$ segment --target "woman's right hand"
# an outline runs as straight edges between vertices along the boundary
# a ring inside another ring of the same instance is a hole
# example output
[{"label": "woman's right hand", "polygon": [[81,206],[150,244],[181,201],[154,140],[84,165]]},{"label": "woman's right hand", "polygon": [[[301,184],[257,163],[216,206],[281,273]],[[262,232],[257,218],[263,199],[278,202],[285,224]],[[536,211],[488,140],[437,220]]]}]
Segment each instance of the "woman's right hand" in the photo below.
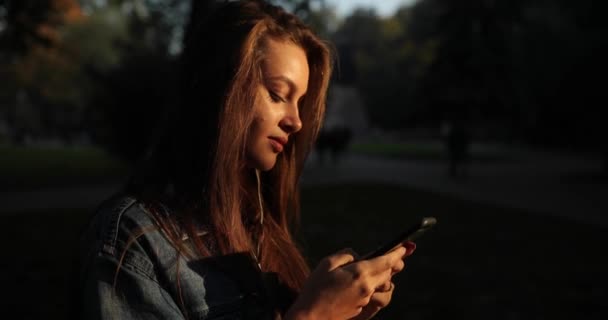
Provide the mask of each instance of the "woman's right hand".
[{"label": "woman's right hand", "polygon": [[298,297],[287,313],[286,319],[348,319],[358,315],[369,302],[376,289],[382,287],[391,280],[392,275],[400,271],[404,268],[403,258],[407,249],[402,246],[382,256],[368,260],[355,261],[357,256],[352,250],[346,249],[324,258],[311,274]]}]

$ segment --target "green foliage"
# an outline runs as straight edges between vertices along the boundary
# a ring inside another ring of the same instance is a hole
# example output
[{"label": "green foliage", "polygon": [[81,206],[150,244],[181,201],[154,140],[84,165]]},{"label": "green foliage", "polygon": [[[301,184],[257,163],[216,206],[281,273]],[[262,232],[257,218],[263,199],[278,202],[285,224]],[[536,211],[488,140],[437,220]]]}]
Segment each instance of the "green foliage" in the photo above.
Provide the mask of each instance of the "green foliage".
[{"label": "green foliage", "polygon": [[[11,125],[23,133],[46,136],[60,135],[64,136],[67,132],[84,130],[86,109],[93,93],[98,89],[93,73],[103,72],[120,65],[122,52],[117,45],[127,40],[126,18],[120,12],[120,8],[111,6],[95,11],[88,15],[83,15],[77,7],[69,6],[63,10],[47,8],[46,15],[54,17],[51,23],[41,20],[38,25],[28,26],[45,36],[46,42],[36,42],[24,40],[26,44],[22,52],[13,47],[11,53],[12,59],[1,64],[2,76],[7,78],[14,86],[13,95],[18,92],[26,103],[21,102],[20,99],[7,97],[6,113],[25,116],[13,116]],[[19,14],[28,14],[27,10]],[[12,33],[19,32],[13,28]]]},{"label": "green foliage", "polygon": [[59,36],[56,45],[49,48],[37,46],[31,48],[26,55],[20,58],[15,66],[20,86],[26,88],[31,92],[35,92],[54,108],[84,107],[94,85],[86,68],[94,68],[98,70],[107,70],[117,65],[120,61],[121,52],[117,50],[116,45],[127,38],[124,18],[120,14],[117,8],[108,8],[103,10],[97,11],[85,18],[63,24],[56,30]]},{"label": "green foliage", "polygon": [[[462,1],[440,0],[420,0],[411,7],[400,8],[392,17],[379,17],[372,11],[358,10],[340,24],[333,9],[322,0],[274,0],[300,16],[323,35],[332,38],[340,54],[338,80],[357,85],[362,94],[372,125],[388,128],[400,128],[462,114],[469,116],[473,122],[498,123],[510,129],[509,136],[535,142],[576,146],[606,145],[602,133],[601,107],[588,101],[602,101],[602,82],[591,80],[603,77],[599,67],[605,58],[607,43],[605,20],[601,14],[604,3],[532,0]],[[76,1],[20,1],[0,1],[0,112],[2,116],[25,131],[51,135],[62,130],[89,130],[87,117],[92,115],[105,121],[103,131],[112,126],[112,119],[98,102],[100,96],[109,96],[106,103],[115,103],[124,97],[112,86],[116,75],[128,75],[128,80],[146,89],[153,80],[131,77],[131,72],[168,64],[179,51],[182,29],[190,7],[206,10],[204,1],[158,0],[114,0],[108,1],[80,0],[84,14],[80,17],[61,9]],[[28,108],[18,99],[26,95]],[[14,114],[23,114],[26,119],[20,119]]]},{"label": "green foliage", "polygon": [[271,0],[270,2],[283,8],[289,12],[293,13],[314,30],[320,36],[327,39],[334,30],[338,24],[338,18],[333,7],[328,6],[325,0]]},{"label": "green foliage", "polygon": [[420,106],[416,103],[416,96],[417,84],[425,75],[429,66],[434,62],[439,42],[433,38],[423,38],[419,40],[410,30],[417,30],[410,27],[413,22],[409,10],[404,8],[392,17],[383,18],[378,16],[372,11],[360,9],[347,18],[337,31],[334,38],[342,54],[347,56],[346,60],[352,59],[354,71],[354,81],[361,92],[367,106],[367,110],[372,122],[376,125],[388,128],[400,128],[417,110]]},{"label": "green foliage", "polygon": [[[82,1],[83,11],[77,6],[58,12],[62,14],[51,24],[44,22],[44,33],[49,35],[47,43],[25,41],[29,43],[22,52],[13,48],[10,54],[13,58],[0,61],[0,78],[15,86],[7,92],[4,86],[0,93],[4,114],[16,114],[9,119],[15,142],[20,142],[24,136],[59,137],[66,139],[85,131],[96,142],[101,143],[110,150],[131,150],[126,146],[115,147],[117,143],[130,144],[141,150],[142,141],[128,140],[123,137],[139,137],[149,132],[150,128],[140,128],[133,125],[149,126],[146,116],[151,116],[166,100],[162,94],[172,90],[163,86],[173,80],[169,75],[154,73],[160,70],[164,72],[168,69],[174,54],[178,53],[181,30],[189,7],[187,2],[174,0],[162,1],[109,1],[103,4],[93,1]],[[24,15],[28,15],[33,7],[25,6]],[[38,13],[43,16],[52,14],[46,6],[47,13]]]},{"label": "green foliage", "polygon": [[575,147],[603,144],[600,129],[600,109],[591,104],[582,103],[582,97],[587,97],[590,101],[600,99],[601,85],[589,79],[602,77],[597,66],[602,64],[606,56],[600,48],[607,47],[605,20],[597,13],[602,11],[590,5],[590,1],[493,1],[473,0],[469,1],[423,0],[416,5],[414,12],[426,16],[430,13],[436,12],[428,29],[439,41],[440,45],[433,63],[422,84],[422,103],[429,106],[437,118],[453,117],[458,113],[478,122],[500,122],[509,127],[511,137],[529,142]]},{"label": "green foliage", "polygon": [[372,125],[397,129],[423,125],[435,126],[440,121],[457,118],[468,119],[472,125],[499,123],[497,127],[488,126],[487,135],[543,144],[591,148],[601,151],[607,144],[603,138],[602,107],[585,101],[602,101],[602,82],[592,80],[602,78],[601,69],[608,44],[607,29],[597,4],[592,6],[590,2],[501,0],[497,1],[473,0],[469,1],[423,0],[410,7],[403,7],[390,17],[378,17],[373,11],[358,10],[344,20],[333,36],[340,53],[339,80],[356,85],[363,96]]},{"label": "green foliage", "polygon": [[124,53],[120,49],[119,44],[123,44],[131,39],[128,30],[128,20],[120,11],[120,7],[111,7],[109,6],[95,11],[85,19],[71,24],[65,25],[62,29],[62,36],[64,44],[64,50],[77,65],[84,66],[90,66],[102,71],[110,69],[118,65],[121,61],[121,57]]}]

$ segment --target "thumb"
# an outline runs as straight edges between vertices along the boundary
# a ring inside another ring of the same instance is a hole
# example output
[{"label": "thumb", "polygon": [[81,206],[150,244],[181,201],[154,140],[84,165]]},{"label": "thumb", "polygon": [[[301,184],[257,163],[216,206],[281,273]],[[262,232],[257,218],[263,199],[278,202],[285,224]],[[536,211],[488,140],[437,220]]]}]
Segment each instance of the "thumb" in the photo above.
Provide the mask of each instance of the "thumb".
[{"label": "thumb", "polygon": [[350,248],[346,248],[339,251],[323,259],[322,264],[324,264],[326,270],[331,271],[341,266],[345,265],[354,261],[358,258],[358,254]]}]

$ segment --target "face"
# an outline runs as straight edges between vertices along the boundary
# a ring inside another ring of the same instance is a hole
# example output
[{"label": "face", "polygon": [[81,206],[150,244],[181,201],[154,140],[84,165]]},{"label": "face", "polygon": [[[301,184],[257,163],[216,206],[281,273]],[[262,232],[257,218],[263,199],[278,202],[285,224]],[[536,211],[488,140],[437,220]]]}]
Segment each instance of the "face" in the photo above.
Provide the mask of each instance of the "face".
[{"label": "face", "polygon": [[262,80],[257,89],[257,98],[254,107],[254,120],[250,130],[246,149],[248,165],[259,170],[266,171],[274,167],[278,155],[283,151],[285,146],[302,127],[298,107],[301,99],[307,91],[309,74],[309,68],[305,52],[301,47],[287,41],[267,39],[264,46],[264,56],[261,67],[262,75]]}]

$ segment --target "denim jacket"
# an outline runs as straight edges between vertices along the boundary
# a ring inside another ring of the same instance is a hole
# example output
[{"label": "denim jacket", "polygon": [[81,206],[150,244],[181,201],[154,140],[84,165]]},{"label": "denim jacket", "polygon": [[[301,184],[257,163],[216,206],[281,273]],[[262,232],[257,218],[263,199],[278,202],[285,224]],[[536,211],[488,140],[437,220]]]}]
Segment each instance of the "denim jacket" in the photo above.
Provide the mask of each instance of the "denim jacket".
[{"label": "denim jacket", "polygon": [[82,238],[80,286],[82,294],[82,309],[84,319],[272,319],[279,298],[284,297],[273,273],[261,273],[248,254],[240,254],[202,259],[188,259],[179,254],[163,232],[158,229],[142,204],[132,197],[116,196],[103,204],[93,217]]}]

